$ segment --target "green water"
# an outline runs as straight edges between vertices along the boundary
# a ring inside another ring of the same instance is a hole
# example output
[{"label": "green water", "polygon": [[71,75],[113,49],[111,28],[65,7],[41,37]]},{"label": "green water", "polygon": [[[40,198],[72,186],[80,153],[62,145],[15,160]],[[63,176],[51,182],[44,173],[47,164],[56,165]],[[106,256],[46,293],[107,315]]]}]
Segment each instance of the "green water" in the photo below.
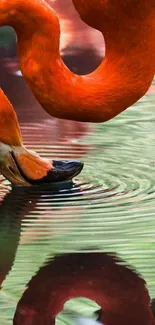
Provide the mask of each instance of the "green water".
[{"label": "green water", "polygon": [[[0,187],[0,266],[6,275],[0,294],[0,325],[11,325],[17,304],[31,278],[36,274],[41,266],[45,264],[48,258],[60,253],[80,251],[80,250],[91,251],[91,247],[95,247],[97,251],[115,252],[127,262],[135,267],[146,280],[151,297],[155,297],[155,211],[155,95],[147,95],[135,105],[111,121],[103,124],[92,125],[86,132],[77,131],[76,124],[72,128],[72,122],[68,122],[62,137],[56,133],[58,128],[58,121],[49,118],[37,123],[33,122],[22,123],[22,132],[25,144],[43,156],[49,158],[77,158],[85,162],[84,170],[75,180],[75,186],[70,190],[66,188],[58,192],[48,188],[43,190],[37,189],[21,190],[12,189],[7,181],[3,180]],[[71,301],[68,308],[76,312],[91,315],[98,307],[91,302],[80,299],[76,301]],[[72,321],[66,311],[66,315],[61,315],[57,321],[59,325]],[[56,135],[53,140],[53,131]]]}]

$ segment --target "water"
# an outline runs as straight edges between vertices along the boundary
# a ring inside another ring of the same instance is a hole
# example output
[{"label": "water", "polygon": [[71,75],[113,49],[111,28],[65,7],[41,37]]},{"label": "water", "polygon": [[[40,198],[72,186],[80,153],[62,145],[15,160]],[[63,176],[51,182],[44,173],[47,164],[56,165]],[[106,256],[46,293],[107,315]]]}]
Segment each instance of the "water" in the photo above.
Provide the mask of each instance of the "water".
[{"label": "water", "polygon": [[[54,189],[49,186],[45,188],[12,188],[6,180],[1,179],[0,192],[0,254],[1,258],[0,265],[3,281],[0,293],[0,316],[4,324],[10,325],[18,302],[25,289],[26,285],[39,269],[49,258],[59,253],[81,251],[90,251],[93,246],[97,251],[116,252],[141,273],[147,282],[151,297],[155,296],[154,258],[155,226],[154,218],[155,212],[155,182],[154,178],[155,168],[155,150],[154,115],[155,95],[147,94],[142,100],[116,118],[104,124],[87,126],[86,130],[84,124],[68,122],[63,123],[54,119],[43,119],[41,123],[27,122],[21,123],[23,138],[27,148],[35,150],[41,155],[47,158],[61,158],[65,159],[80,158],[85,164],[84,170],[74,181],[73,187],[69,183]],[[70,308],[83,311],[88,309],[87,314],[96,309],[92,302],[79,300],[78,304],[71,303]],[[66,318],[59,318],[59,324]],[[62,131],[60,124],[64,127]]]},{"label": "water", "polygon": [[[67,183],[57,186],[22,188],[11,187],[8,181],[0,177],[0,281],[1,285],[0,298],[0,325],[11,325],[19,301],[33,276],[37,279],[42,266],[48,266],[52,258],[60,254],[80,252],[115,252],[129,264],[142,274],[147,283],[151,298],[155,298],[155,278],[154,274],[155,264],[155,220],[155,134],[154,130],[155,120],[154,108],[155,104],[155,93],[153,85],[150,92],[137,103],[114,119],[104,124],[87,124],[57,120],[49,117],[34,100],[22,79],[19,75],[16,60],[4,59],[2,65],[8,68],[7,73],[2,71],[2,85],[17,110],[24,142],[27,148],[35,150],[43,157],[54,159],[79,159],[83,161],[85,166],[81,174],[74,180],[73,184]],[[57,325],[72,324],[74,317],[78,314],[94,317],[94,313],[99,307],[92,301],[84,299],[80,298],[66,303],[65,310],[57,319]],[[62,48],[68,46],[74,56],[71,65],[72,70],[77,72],[75,56],[81,46],[81,34],[85,26],[73,23],[75,17],[69,18],[72,24],[67,25],[68,21],[61,12],[64,25],[64,34]],[[85,27],[85,36],[89,44],[88,48],[98,49],[98,53],[104,52],[99,47],[102,38]],[[88,67],[83,62],[87,61],[87,53],[79,62],[79,69],[85,73],[94,68],[101,61],[100,57],[93,59]],[[77,28],[81,26],[76,49],[72,46],[76,38],[71,30]],[[38,286],[44,281],[44,276],[37,281]],[[70,62],[70,58],[66,57],[66,61]]]}]

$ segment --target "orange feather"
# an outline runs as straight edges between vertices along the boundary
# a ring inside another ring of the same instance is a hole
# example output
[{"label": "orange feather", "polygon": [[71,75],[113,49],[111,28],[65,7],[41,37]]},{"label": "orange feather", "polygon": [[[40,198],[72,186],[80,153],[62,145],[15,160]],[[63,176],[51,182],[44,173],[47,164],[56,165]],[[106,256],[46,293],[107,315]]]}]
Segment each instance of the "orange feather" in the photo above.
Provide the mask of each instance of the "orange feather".
[{"label": "orange feather", "polygon": [[54,11],[44,0],[1,0],[0,5],[0,26],[9,25],[15,29],[18,41],[18,53],[20,66],[24,77],[37,100],[49,114],[55,117],[80,121],[99,122],[104,122],[114,117],[136,102],[145,94],[152,82],[155,71],[155,0],[149,0],[73,0],[73,4],[84,22],[92,27],[101,31],[105,39],[106,47],[106,55],[101,65],[92,73],[84,76],[80,76],[73,73],[65,66],[60,56],[59,44],[60,42],[60,33],[59,20]]},{"label": "orange feather", "polygon": [[20,146],[22,143],[22,139],[18,122],[16,114],[11,104],[3,92],[1,88],[0,89],[0,141],[6,144],[8,144],[14,146]]}]

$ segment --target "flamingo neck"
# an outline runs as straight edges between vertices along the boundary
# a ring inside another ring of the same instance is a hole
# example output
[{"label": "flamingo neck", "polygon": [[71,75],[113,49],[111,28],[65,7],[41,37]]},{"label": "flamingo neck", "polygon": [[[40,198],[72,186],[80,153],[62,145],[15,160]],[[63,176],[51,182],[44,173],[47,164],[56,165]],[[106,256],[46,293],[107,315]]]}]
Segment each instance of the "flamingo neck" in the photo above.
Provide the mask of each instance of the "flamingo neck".
[{"label": "flamingo neck", "polygon": [[17,117],[12,105],[11,104],[8,99],[5,95],[2,89],[0,87],[0,146],[3,142],[3,144],[14,146],[21,146],[22,144],[22,138],[18,121]]},{"label": "flamingo neck", "polygon": [[0,7],[0,14],[1,12],[0,20],[0,26],[8,25],[14,28],[18,38],[18,42],[22,43],[20,47],[25,46],[29,41],[29,46],[35,45],[31,43],[35,37],[36,34],[46,38],[49,37],[49,30],[53,31],[53,36],[51,35],[51,41],[53,45],[53,51],[59,51],[59,39],[60,31],[59,22],[57,17],[55,13],[50,7],[44,0],[14,0],[10,1],[6,0],[1,0]]},{"label": "flamingo neck", "polygon": [[[103,122],[112,118],[133,104],[145,94],[151,83],[155,72],[155,14],[151,14],[149,10],[144,10],[143,16],[138,19],[131,15],[130,19],[125,14],[119,19],[115,19],[108,22],[109,18],[103,12],[102,24],[96,27],[94,22],[94,27],[100,29],[105,37],[106,47],[106,56],[101,65],[95,71],[88,75],[84,76],[80,76],[73,73],[66,67],[61,58],[59,49],[60,37],[60,32],[59,21],[53,10],[43,0],[13,0],[13,6],[14,10],[8,11],[8,23],[16,30],[18,41],[18,52],[20,65],[23,75],[34,95],[39,102],[49,114],[55,117],[80,121],[97,122]],[[112,18],[117,12],[117,6],[112,12]],[[8,0],[1,0],[7,2],[8,4]]]}]

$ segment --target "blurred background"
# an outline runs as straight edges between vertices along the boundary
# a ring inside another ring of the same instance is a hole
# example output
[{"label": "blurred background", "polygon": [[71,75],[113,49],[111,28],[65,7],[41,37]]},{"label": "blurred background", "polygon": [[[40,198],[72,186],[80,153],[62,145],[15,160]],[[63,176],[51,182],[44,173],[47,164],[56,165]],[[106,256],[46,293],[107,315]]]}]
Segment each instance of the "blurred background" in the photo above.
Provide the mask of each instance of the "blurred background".
[{"label": "blurred background", "polygon": [[[1,285],[0,296],[0,325],[11,325],[18,302],[31,278],[36,275],[36,281],[44,281],[44,277],[38,276],[40,268],[48,263],[49,259],[60,253],[80,251],[91,251],[95,246],[96,251],[115,252],[142,274],[146,281],[152,298],[155,297],[155,203],[155,133],[154,129],[155,121],[155,87],[153,82],[148,92],[140,101],[112,120],[102,124],[79,123],[72,121],[61,120],[50,117],[35,100],[20,72],[16,50],[16,35],[10,27],[2,27],[0,31],[0,84],[14,106],[18,116],[24,142],[27,148],[35,150],[42,156],[47,158],[78,159],[84,161],[85,167],[81,174],[76,178],[73,188],[56,189],[47,188],[43,190],[35,188],[17,190],[1,177],[0,182],[0,281]],[[47,0],[57,13],[60,19],[61,29],[61,54],[66,65],[74,72],[78,74],[86,74],[94,70],[101,62],[105,54],[104,40],[101,34],[89,27],[81,21],[72,4],[72,0]],[[98,306],[93,302],[81,298],[66,304],[66,314],[59,316],[59,325],[73,323],[68,310],[91,317]]]}]

